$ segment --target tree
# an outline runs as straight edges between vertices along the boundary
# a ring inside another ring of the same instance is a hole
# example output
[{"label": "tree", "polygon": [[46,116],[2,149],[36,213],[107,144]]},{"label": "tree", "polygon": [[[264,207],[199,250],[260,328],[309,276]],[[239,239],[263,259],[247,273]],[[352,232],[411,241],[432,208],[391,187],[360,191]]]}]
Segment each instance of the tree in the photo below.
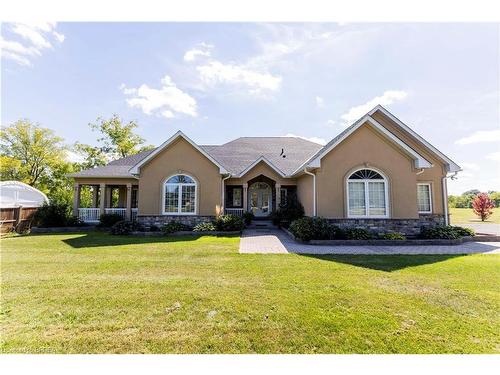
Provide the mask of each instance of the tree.
[{"label": "tree", "polygon": [[[0,170],[2,179],[14,179],[22,181],[32,186],[37,187],[42,176],[46,175],[53,166],[64,160],[66,147],[62,143],[63,139],[54,135],[52,130],[45,128],[41,128],[38,124],[34,124],[25,118],[0,131],[0,149],[2,158],[2,167]],[[4,161],[8,162],[6,166],[3,165]]]},{"label": "tree", "polygon": [[480,193],[473,199],[472,204],[473,212],[482,219],[480,221],[485,221],[493,212],[492,210],[495,206],[493,202],[486,193]]}]

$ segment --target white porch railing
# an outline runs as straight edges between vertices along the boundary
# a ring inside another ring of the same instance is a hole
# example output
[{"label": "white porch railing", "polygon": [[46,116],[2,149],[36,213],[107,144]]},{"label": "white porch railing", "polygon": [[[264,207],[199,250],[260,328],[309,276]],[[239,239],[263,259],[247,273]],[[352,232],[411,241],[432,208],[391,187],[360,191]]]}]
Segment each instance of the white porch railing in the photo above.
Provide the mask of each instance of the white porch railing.
[{"label": "white porch railing", "polygon": [[241,217],[243,216],[244,210],[243,208],[225,208],[225,214],[230,214]]},{"label": "white porch railing", "polygon": [[131,221],[135,221],[137,219],[138,209],[139,208],[131,208]]},{"label": "white porch railing", "polygon": [[78,216],[81,221],[89,223],[95,222],[99,222],[100,212],[100,208],[79,208],[78,211]]},{"label": "white porch railing", "polygon": [[108,214],[115,214],[120,216],[123,218],[125,218],[126,214],[126,208],[105,208],[105,213]]}]

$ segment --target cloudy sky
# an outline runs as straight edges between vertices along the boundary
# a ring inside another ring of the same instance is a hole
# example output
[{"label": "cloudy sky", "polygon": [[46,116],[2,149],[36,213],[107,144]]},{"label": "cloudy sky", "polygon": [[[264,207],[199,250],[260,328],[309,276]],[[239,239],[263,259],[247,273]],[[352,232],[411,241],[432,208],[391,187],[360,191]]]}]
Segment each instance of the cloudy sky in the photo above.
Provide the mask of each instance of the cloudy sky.
[{"label": "cloudy sky", "polygon": [[156,23],[73,23],[3,24],[1,29],[2,73],[1,119],[3,127],[23,117],[55,130],[69,145],[77,141],[95,144],[96,136],[86,125],[100,116],[108,117],[115,112],[126,120],[137,120],[140,125],[139,132],[149,143],[158,145],[179,129],[200,144],[218,144],[240,136],[301,136],[320,142],[326,142],[377,104],[382,104],[407,124],[464,168],[458,179],[449,183],[450,193],[458,193],[471,188],[500,190],[499,59],[499,26],[495,24],[348,24]]}]

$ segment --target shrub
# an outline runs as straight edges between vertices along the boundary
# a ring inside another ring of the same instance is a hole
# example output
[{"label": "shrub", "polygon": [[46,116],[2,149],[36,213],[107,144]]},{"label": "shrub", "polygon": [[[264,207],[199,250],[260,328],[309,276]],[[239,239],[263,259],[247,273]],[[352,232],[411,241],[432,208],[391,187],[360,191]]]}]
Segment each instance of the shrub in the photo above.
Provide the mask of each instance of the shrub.
[{"label": "shrub", "polygon": [[243,218],[245,225],[249,226],[254,218],[254,214],[252,212],[248,212],[248,211],[243,213]]},{"label": "shrub", "polygon": [[292,222],[289,228],[291,233],[297,238],[304,241],[317,240],[334,239],[341,238],[343,234],[342,230],[336,226],[332,226],[326,219],[322,218],[302,217]]},{"label": "shrub", "polygon": [[119,221],[114,224],[111,228],[110,234],[115,235],[128,235],[135,231],[139,231],[143,230],[143,229],[142,225],[137,222],[133,221]]},{"label": "shrub", "polygon": [[473,211],[479,218],[480,216],[481,221],[484,221],[492,215],[493,211],[492,209],[496,206],[494,203],[486,193],[480,193],[473,199],[472,204]]},{"label": "shrub", "polygon": [[406,240],[406,236],[404,234],[400,233],[386,233],[379,236],[380,239],[389,240]]},{"label": "shrub", "polygon": [[173,221],[167,222],[169,223],[164,224],[162,228],[161,229],[165,234],[169,234],[180,231],[188,231],[192,229],[188,226],[179,222]]},{"label": "shrub", "polygon": [[150,226],[149,229],[150,232],[159,232],[160,230],[161,229],[157,226],[153,224],[153,225]]},{"label": "shrub", "polygon": [[85,226],[86,224],[81,219],[76,216],[70,216],[67,220],[67,226],[74,227]]},{"label": "shrub", "polygon": [[102,227],[111,227],[118,222],[123,220],[122,216],[115,214],[112,213],[108,214],[104,214],[100,215],[99,222],[100,220],[99,226]]},{"label": "shrub", "polygon": [[224,215],[218,216],[215,222],[215,226],[218,231],[239,231],[244,230],[245,224],[242,218],[234,215],[228,214],[230,215]]},{"label": "shrub", "polygon": [[204,222],[196,225],[193,229],[193,231],[198,232],[212,231],[216,231],[216,226],[211,222]]},{"label": "shrub", "polygon": [[351,240],[368,240],[373,238],[373,236],[368,230],[361,228],[350,228],[345,230],[344,229],[345,238]]},{"label": "shrub", "polygon": [[71,215],[71,210],[70,206],[66,203],[59,202],[55,202],[51,201],[50,203],[45,203],[40,207],[39,207],[34,216],[34,224],[41,227],[62,227],[67,226],[70,221]]},{"label": "shrub", "polygon": [[439,226],[427,228],[421,228],[420,236],[418,237],[425,239],[457,239],[466,236],[474,236],[475,232],[471,229],[455,226],[451,226]]},{"label": "shrub", "polygon": [[295,194],[290,194],[287,198],[286,203],[280,205],[280,207],[272,214],[271,219],[275,225],[285,224],[285,225],[303,217],[304,215],[304,209],[302,205]]}]

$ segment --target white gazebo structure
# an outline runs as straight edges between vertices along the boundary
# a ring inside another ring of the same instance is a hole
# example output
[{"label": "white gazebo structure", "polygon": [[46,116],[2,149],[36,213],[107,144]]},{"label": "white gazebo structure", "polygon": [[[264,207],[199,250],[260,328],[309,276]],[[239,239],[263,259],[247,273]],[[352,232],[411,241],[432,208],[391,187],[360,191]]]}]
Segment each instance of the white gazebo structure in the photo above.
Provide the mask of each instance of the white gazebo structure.
[{"label": "white gazebo structure", "polygon": [[19,207],[40,207],[43,203],[48,202],[47,196],[41,191],[22,182],[16,181],[0,181],[0,208]]}]

